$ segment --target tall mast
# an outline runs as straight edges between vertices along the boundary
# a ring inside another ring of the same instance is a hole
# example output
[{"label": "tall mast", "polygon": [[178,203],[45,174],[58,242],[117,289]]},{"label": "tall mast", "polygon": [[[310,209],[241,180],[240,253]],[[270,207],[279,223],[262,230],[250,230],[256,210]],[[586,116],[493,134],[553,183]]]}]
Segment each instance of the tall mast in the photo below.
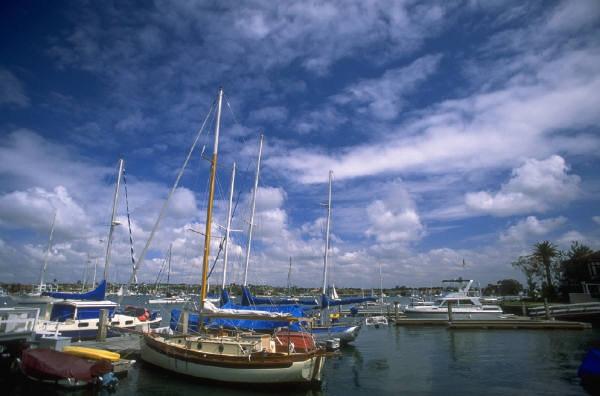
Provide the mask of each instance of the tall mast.
[{"label": "tall mast", "polygon": [[168,259],[168,265],[167,284],[167,297],[170,291],[170,276],[171,266],[172,248],[172,242],[169,246]]},{"label": "tall mast", "polygon": [[253,226],[255,211],[256,197],[258,185],[260,169],[261,155],[262,155],[263,139],[264,136],[261,133],[260,137],[258,157],[255,178],[254,186],[251,203],[251,214],[249,226],[247,247],[246,250],[245,264],[243,286],[247,286],[247,278],[251,247]]},{"label": "tall mast", "polygon": [[287,282],[288,284],[288,295],[291,296],[291,280],[292,262],[292,258],[290,255],[289,262],[288,278]]},{"label": "tall mast", "polygon": [[112,240],[113,238],[114,229],[117,224],[115,221],[116,212],[118,201],[119,196],[120,184],[123,172],[124,164],[124,160],[119,158],[117,180],[113,200],[113,205],[111,217],[109,233],[108,237],[106,254],[105,258],[104,279],[106,281],[108,281],[108,273],[110,262]]},{"label": "tall mast", "polygon": [[83,292],[87,283],[88,270],[91,262],[89,254],[87,256],[88,258],[84,266],[83,278],[81,291]]},{"label": "tall mast", "polygon": [[236,169],[236,162],[233,163],[232,171],[230,188],[227,219],[225,241],[224,242],[224,260],[222,282],[222,290],[224,290],[226,285],[227,268],[228,260],[228,249],[231,227],[232,209],[234,189]]},{"label": "tall mast", "polygon": [[383,296],[383,292],[382,277],[382,265],[380,261],[379,267],[380,283],[380,302],[382,307],[384,302]]},{"label": "tall mast", "polygon": [[94,257],[94,270],[93,279],[92,288],[95,288],[96,284],[96,277],[97,271],[98,257]]},{"label": "tall mast", "polygon": [[208,263],[210,251],[210,247],[213,204],[214,196],[218,150],[220,127],[222,105],[223,93],[223,89],[219,87],[216,121],[213,154],[211,160],[211,164],[209,188],[209,193],[206,216],[206,222],[203,257],[203,267],[201,287],[200,309],[204,308],[204,300],[206,299],[207,293]]},{"label": "tall mast", "polygon": [[329,243],[330,224],[331,214],[331,207],[332,187],[332,183],[333,171],[329,170],[329,181],[328,198],[327,209],[326,232],[326,238],[324,258],[323,281],[322,289],[322,293],[326,295],[327,281],[327,271],[328,263]]},{"label": "tall mast", "polygon": [[49,255],[52,243],[53,236],[57,214],[57,210],[55,210],[54,213],[52,222],[51,227],[48,243],[42,267],[40,278],[40,294],[42,291],[43,286],[44,288],[45,276]]}]

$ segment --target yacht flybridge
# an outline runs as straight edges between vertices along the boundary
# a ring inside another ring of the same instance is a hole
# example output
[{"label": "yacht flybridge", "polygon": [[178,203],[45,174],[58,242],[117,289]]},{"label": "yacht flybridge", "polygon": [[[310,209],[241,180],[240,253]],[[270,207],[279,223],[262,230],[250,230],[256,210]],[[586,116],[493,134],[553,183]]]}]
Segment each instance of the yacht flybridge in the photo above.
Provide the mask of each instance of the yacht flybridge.
[{"label": "yacht flybridge", "polygon": [[495,319],[503,316],[503,311],[498,305],[483,305],[480,299],[480,296],[470,289],[474,280],[467,280],[459,279],[457,280],[446,280],[442,282],[447,285],[456,285],[457,290],[448,292],[431,305],[409,305],[404,310],[405,315],[409,318],[430,319],[443,319],[448,320],[448,305],[452,304],[451,310],[454,320],[469,319],[473,320],[482,319]]}]

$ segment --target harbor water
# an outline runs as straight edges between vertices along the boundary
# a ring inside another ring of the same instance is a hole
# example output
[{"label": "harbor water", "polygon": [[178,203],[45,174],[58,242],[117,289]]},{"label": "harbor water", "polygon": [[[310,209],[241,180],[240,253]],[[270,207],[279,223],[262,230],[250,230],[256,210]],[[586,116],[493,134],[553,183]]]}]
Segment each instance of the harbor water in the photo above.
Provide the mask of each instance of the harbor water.
[{"label": "harbor water", "polygon": [[[423,394],[438,395],[458,394],[471,395],[587,395],[577,376],[577,369],[588,347],[600,339],[600,329],[574,331],[556,330],[449,330],[444,327],[391,327],[363,327],[359,336],[353,345],[343,347],[338,354],[328,358],[324,370],[324,382],[319,390],[270,390],[209,384],[179,376],[138,361],[127,377],[122,379],[113,395],[250,395],[273,394],[306,395],[419,395]],[[18,395],[38,394],[41,390],[39,385],[19,381],[8,393]],[[63,393],[87,395],[96,393],[92,390],[78,390]],[[165,324],[172,306],[164,306],[162,310]],[[63,394],[61,390],[44,388],[44,394]]]}]

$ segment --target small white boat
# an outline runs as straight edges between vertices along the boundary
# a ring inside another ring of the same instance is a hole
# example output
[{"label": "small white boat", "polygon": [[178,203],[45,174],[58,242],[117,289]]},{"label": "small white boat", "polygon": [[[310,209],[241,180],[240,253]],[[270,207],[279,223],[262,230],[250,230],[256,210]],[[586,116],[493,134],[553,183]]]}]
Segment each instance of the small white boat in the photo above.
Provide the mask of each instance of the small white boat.
[{"label": "small white boat", "polygon": [[[36,334],[56,334],[77,339],[86,339],[95,338],[98,332],[100,317],[100,309],[108,309],[108,325],[113,328],[120,329],[131,329],[146,332],[160,325],[162,318],[159,313],[151,313],[145,309],[126,308],[123,312],[116,312],[117,303],[106,301],[64,300],[53,304],[49,320],[38,320],[36,326]],[[109,328],[108,335],[119,335]]]},{"label": "small white boat", "polygon": [[160,298],[150,299],[148,303],[152,305],[163,304],[183,304],[190,301],[190,299],[188,298],[177,296],[173,296],[169,297],[164,297]]},{"label": "small white boat", "polygon": [[383,316],[371,316],[365,318],[365,325],[368,326],[372,326],[377,327],[382,326],[386,326],[388,325],[388,321],[387,317]]},{"label": "small white boat", "polygon": [[479,296],[471,294],[470,290],[473,280],[464,280],[460,279],[443,281],[443,283],[449,283],[458,284],[458,291],[450,292],[438,299],[431,305],[410,305],[404,309],[404,313],[408,318],[431,319],[437,319],[448,320],[448,303],[452,304],[451,310],[453,316],[453,320],[482,320],[502,318],[504,316],[501,308],[496,305],[488,305],[482,304]]}]

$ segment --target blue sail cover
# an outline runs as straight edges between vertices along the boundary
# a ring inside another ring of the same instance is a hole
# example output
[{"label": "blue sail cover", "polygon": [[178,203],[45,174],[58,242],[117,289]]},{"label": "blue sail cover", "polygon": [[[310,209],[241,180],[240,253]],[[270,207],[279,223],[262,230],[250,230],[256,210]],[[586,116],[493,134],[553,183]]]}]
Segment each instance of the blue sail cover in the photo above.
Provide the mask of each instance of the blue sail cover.
[{"label": "blue sail cover", "polygon": [[377,297],[352,297],[342,298],[334,300],[330,299],[326,294],[322,294],[321,299],[321,308],[327,308],[331,306],[335,306],[361,303],[369,301],[377,301]]},{"label": "blue sail cover", "polygon": [[578,370],[578,375],[583,381],[600,383],[600,349],[595,348],[591,348],[587,353],[582,362]]},{"label": "blue sail cover", "polygon": [[43,292],[42,295],[47,296],[58,299],[80,300],[102,301],[105,299],[106,285],[106,280],[101,281],[96,288],[88,292],[84,293],[75,293],[53,292]]},{"label": "blue sail cover", "polygon": [[223,289],[221,295],[221,302],[220,300],[221,306],[230,302],[230,298],[228,293],[226,289]]},{"label": "blue sail cover", "polygon": [[[288,327],[288,321],[277,321],[255,320],[237,319],[213,318],[204,320],[205,326],[216,328],[220,327],[232,329],[236,329],[262,331],[271,331],[281,327]],[[300,306],[294,305],[264,306],[252,307],[236,305],[230,302],[220,307],[226,309],[251,310],[256,310],[268,312],[288,313],[295,317],[304,317],[304,311]],[[199,314],[190,312],[188,324],[189,331],[198,331],[199,319]],[[171,311],[170,328],[175,331],[180,320],[181,309],[174,309]],[[298,323],[294,323],[289,326],[290,330],[299,331],[303,330]]]},{"label": "blue sail cover", "polygon": [[252,295],[249,289],[245,285],[242,288],[242,306],[267,305],[289,304],[296,305],[294,304],[307,305],[318,305],[316,298],[308,299],[281,298],[263,297],[257,297]]}]

